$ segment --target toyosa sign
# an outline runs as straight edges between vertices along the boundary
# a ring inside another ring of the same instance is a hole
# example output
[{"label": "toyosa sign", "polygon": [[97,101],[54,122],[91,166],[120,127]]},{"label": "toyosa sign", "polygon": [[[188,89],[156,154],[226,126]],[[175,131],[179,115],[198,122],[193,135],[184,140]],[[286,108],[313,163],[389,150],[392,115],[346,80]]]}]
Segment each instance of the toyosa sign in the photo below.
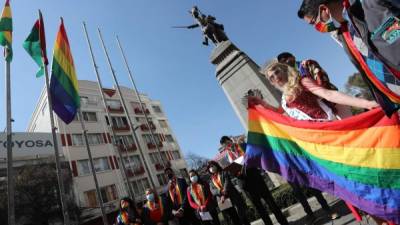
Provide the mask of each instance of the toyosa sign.
[{"label": "toyosa sign", "polygon": [[[30,157],[36,158],[40,156],[47,156],[54,155],[54,145],[51,133],[32,133],[16,132],[18,133],[13,133],[12,138],[12,144],[13,158],[23,157],[25,158]],[[7,140],[6,133],[0,133],[0,158],[7,158]],[[58,142],[60,145],[60,141],[58,137]]]}]

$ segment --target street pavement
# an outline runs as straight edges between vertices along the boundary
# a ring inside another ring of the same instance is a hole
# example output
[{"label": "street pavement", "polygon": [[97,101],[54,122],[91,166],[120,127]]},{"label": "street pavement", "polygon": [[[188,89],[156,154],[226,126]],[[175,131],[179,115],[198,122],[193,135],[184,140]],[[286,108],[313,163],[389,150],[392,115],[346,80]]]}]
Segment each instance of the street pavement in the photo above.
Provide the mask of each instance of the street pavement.
[{"label": "street pavement", "polygon": [[[363,221],[359,222],[355,220],[355,219],[344,203],[344,202],[338,199],[328,195],[324,194],[333,211],[338,213],[342,216],[335,220],[331,220],[330,218],[321,208],[315,197],[308,199],[309,203],[315,214],[318,219],[312,225],[376,225],[376,223],[369,218],[363,215]],[[301,205],[298,203],[282,211],[287,217],[290,225],[307,225],[306,215]],[[251,223],[253,225],[263,225],[262,220],[258,220]],[[279,225],[274,216],[270,215],[272,220],[275,224]]]}]

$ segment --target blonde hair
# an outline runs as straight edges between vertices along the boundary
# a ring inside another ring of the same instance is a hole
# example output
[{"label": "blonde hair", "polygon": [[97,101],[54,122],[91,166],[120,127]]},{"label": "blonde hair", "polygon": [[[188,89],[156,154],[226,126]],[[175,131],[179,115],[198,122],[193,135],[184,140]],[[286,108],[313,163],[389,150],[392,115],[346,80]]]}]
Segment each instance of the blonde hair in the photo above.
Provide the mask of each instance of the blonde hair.
[{"label": "blonde hair", "polygon": [[286,96],[288,102],[290,102],[294,101],[299,94],[300,94],[303,89],[300,83],[300,77],[297,71],[291,67],[285,64],[276,61],[272,61],[267,65],[261,71],[262,74],[267,77],[269,72],[274,72],[272,71],[280,70],[282,74],[282,75],[286,76],[288,82],[284,85],[283,89],[283,93],[285,97]]}]

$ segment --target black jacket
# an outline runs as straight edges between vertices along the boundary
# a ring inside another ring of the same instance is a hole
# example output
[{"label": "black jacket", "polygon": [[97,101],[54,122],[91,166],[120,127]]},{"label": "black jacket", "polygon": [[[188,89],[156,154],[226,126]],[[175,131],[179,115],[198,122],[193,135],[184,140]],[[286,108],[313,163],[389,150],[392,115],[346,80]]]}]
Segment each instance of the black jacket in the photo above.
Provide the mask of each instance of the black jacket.
[{"label": "black jacket", "polygon": [[396,0],[349,0],[350,6],[347,11],[348,14],[354,25],[358,30],[362,40],[368,47],[369,51],[372,51],[382,62],[400,72],[400,35],[394,35],[396,34],[389,35],[388,29],[389,29],[388,25],[400,18],[400,1]]},{"label": "black jacket", "polygon": [[189,209],[191,208],[188,203],[186,191],[187,191],[188,185],[185,179],[183,178],[175,178],[177,179],[177,183],[179,187],[181,193],[180,193],[182,197],[182,204],[180,205],[174,204],[172,200],[173,197],[172,196],[171,197],[169,192],[171,184],[171,182],[170,180],[167,186],[167,191],[166,196],[167,194],[167,200],[169,201],[169,205],[171,205],[172,209],[177,210],[180,208],[185,209],[183,210]]}]

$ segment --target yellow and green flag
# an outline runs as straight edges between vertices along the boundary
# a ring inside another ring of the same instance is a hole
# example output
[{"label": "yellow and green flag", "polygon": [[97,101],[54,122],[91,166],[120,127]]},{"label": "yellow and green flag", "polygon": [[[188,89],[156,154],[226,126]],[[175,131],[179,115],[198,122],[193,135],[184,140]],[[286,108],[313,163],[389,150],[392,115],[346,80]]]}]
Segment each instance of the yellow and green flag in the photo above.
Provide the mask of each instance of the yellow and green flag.
[{"label": "yellow and green flag", "polygon": [[4,6],[0,20],[0,45],[6,47],[6,60],[11,62],[12,58],[12,20],[11,9],[9,4],[9,0],[6,0],[5,6]]}]

